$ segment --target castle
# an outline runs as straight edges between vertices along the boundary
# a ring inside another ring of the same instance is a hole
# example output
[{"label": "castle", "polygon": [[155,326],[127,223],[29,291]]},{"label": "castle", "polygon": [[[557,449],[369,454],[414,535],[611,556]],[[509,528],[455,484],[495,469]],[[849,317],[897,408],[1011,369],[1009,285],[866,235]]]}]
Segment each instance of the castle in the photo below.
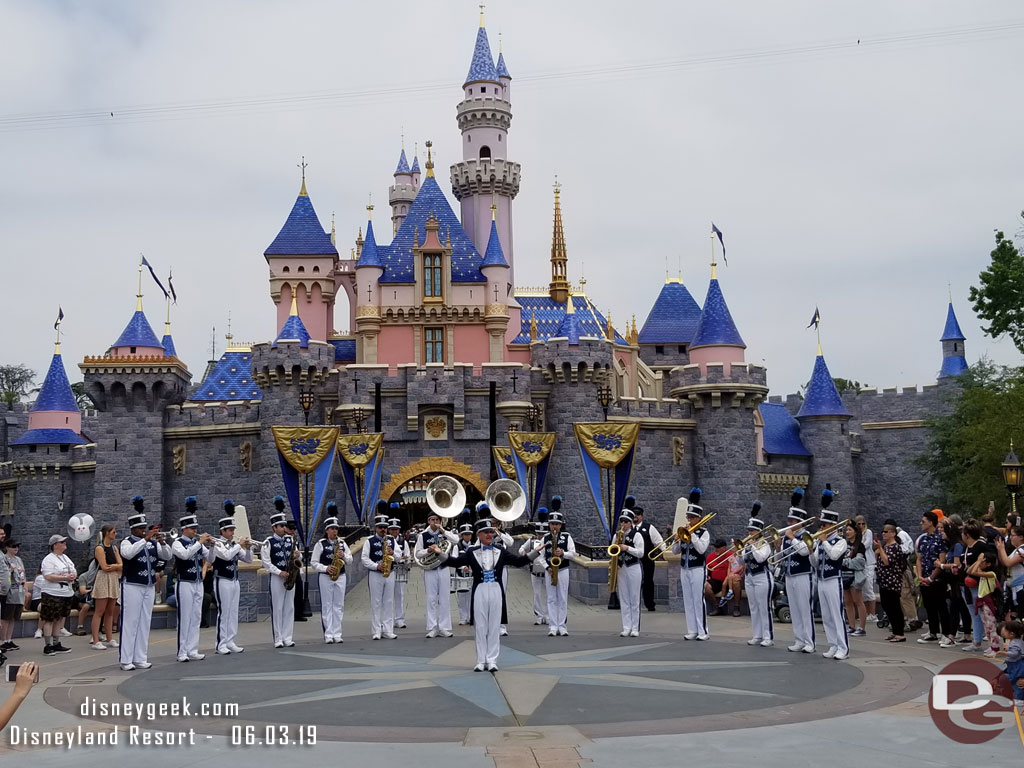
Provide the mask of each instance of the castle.
[{"label": "castle", "polygon": [[[229,346],[198,381],[176,355],[169,324],[158,339],[143,309],[141,283],[134,314],[113,345],[79,364],[95,410],[80,411],[71,392],[59,345],[32,409],[17,407],[0,418],[0,522],[13,522],[27,563],[39,562],[49,536],[77,512],[124,526],[132,494],[144,495],[150,518],[175,527],[186,495],[198,496],[203,530],[213,530],[225,497],[247,506],[254,533],[265,535],[273,497],[282,491],[281,474],[270,426],[304,424],[300,393],[314,394],[309,423],[340,425],[342,432],[384,432],[386,452],[380,497],[400,503],[405,525],[424,519],[423,488],[438,473],[459,477],[474,503],[495,476],[491,446],[507,444],[508,430],[556,432],[545,496],[562,495],[569,527],[578,541],[600,544],[607,538],[585,487],[573,422],[636,422],[640,430],[630,489],[658,526],[672,523],[676,499],[699,485],[716,534],[741,530],[753,499],[762,499],[767,520],[781,520],[794,486],[809,486],[812,500],[827,481],[838,491],[841,515],[865,512],[874,522],[891,515],[910,525],[929,489],[926,477],[907,462],[926,445],[928,418],[944,409],[966,364],[963,335],[949,303],[938,381],[920,388],[839,394],[819,348],[805,396],[769,397],[765,367],[745,361],[745,348],[713,266],[702,306],[680,279],[667,279],[642,326],[616,330],[579,285],[568,281],[568,251],[556,183],[549,285],[543,289],[516,289],[512,206],[520,188],[521,166],[509,156],[513,80],[501,51],[495,63],[482,18],[457,111],[463,158],[449,168],[449,184],[460,211],[457,216],[436,175],[430,142],[422,173],[418,156],[409,163],[403,146],[389,191],[391,242],[368,220],[348,258],[339,254],[334,231],[325,231],[303,181],[293,208],[264,253],[279,332],[272,342]],[[329,494],[346,524],[357,523],[336,465]],[[345,320],[335,302],[344,293],[348,331],[335,331]],[[598,397],[598,387],[611,389],[606,413]]]}]

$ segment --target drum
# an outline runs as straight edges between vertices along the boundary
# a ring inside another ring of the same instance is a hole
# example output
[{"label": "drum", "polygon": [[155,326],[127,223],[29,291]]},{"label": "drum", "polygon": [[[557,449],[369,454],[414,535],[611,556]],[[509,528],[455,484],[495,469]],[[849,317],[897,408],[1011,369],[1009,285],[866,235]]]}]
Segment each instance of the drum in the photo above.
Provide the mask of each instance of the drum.
[{"label": "drum", "polygon": [[472,587],[472,577],[470,568],[465,568],[452,571],[450,593],[463,593],[471,591]]},{"label": "drum", "polygon": [[397,563],[395,566],[395,579],[396,583],[408,583],[409,579],[409,565],[402,563]]}]

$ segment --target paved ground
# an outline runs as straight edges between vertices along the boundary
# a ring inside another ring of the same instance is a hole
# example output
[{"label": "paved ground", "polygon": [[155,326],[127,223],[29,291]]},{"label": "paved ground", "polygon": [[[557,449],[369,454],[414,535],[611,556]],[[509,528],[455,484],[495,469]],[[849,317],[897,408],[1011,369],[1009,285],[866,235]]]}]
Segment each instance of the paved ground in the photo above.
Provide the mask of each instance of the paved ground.
[{"label": "paved ground", "polygon": [[[42,679],[11,725],[48,733],[66,729],[108,736],[117,727],[117,747],[34,748],[10,744],[11,726],[0,741],[4,765],[73,766],[90,759],[145,761],[148,767],[213,764],[241,758],[250,766],[279,766],[282,760],[334,759],[364,763],[540,768],[673,763],[683,755],[709,752],[720,765],[800,766],[826,761],[833,766],[861,766],[882,759],[909,766],[963,765],[983,760],[995,766],[1020,764],[1024,750],[1012,729],[983,746],[962,746],[939,734],[928,715],[925,695],[932,673],[959,654],[913,643],[895,647],[884,642],[882,629],[855,640],[853,657],[845,663],[785,651],[791,637],[788,625],[779,625],[776,648],[748,648],[748,619],[712,619],[712,642],[681,641],[682,616],[644,612],[641,638],[620,638],[618,616],[604,609],[572,603],[569,638],[547,638],[545,628],[532,625],[529,576],[515,572],[510,590],[511,636],[505,639],[498,674],[472,673],[472,633],[457,626],[455,639],[424,638],[422,581],[415,571],[408,590],[407,629],[394,641],[368,639],[368,591],[361,586],[348,595],[344,645],[323,645],[318,617],[297,626],[295,649],[273,650],[268,622],[242,626],[245,654],[182,664],[174,662],[174,631],[153,633],[150,672],[122,673],[116,666],[116,651],[91,651],[83,638],[70,638],[74,653],[44,660],[39,641],[25,640],[13,660],[43,661]],[[83,701],[152,703],[181,701],[184,696],[194,709],[202,703],[238,703],[238,717],[159,718],[154,721],[80,715]],[[132,724],[154,733],[194,730],[194,745],[169,747],[128,744]],[[213,630],[202,633],[201,650],[210,653]],[[317,745],[297,744],[316,726]]]}]

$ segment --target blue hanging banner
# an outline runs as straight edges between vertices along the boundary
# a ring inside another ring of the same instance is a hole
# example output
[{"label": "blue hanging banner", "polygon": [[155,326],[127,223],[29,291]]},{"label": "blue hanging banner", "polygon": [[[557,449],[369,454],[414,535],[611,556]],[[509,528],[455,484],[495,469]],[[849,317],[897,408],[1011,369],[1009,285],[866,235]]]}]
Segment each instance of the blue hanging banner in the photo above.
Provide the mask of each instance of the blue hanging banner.
[{"label": "blue hanging banner", "polygon": [[[338,427],[271,427],[279,457],[283,479],[293,518],[297,523],[299,539],[309,546],[318,527],[318,520],[325,501],[335,452],[337,448]],[[311,476],[309,485],[304,481],[307,475]]]},{"label": "blue hanging banner", "polygon": [[[337,440],[340,463],[348,494],[359,521],[363,521],[367,509],[372,509],[376,503],[383,460],[383,433],[357,433],[338,436]],[[372,493],[373,499],[368,502]]]},{"label": "blue hanging banner", "polygon": [[532,433],[509,431],[508,436],[513,466],[515,470],[515,478],[523,488],[526,494],[528,516],[532,519],[542,497],[546,476],[556,437],[556,433]]},{"label": "blue hanging banner", "polygon": [[630,424],[603,422],[599,423],[575,423],[574,427],[585,477],[599,517],[610,542],[618,522],[618,517],[628,491],[637,440],[639,433],[639,424]]}]

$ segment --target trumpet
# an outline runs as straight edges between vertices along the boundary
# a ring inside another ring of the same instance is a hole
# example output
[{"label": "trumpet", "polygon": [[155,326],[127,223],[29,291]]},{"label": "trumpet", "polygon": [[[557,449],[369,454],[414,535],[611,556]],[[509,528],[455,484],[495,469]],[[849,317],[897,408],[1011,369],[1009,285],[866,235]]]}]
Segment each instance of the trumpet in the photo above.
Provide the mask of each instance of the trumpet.
[{"label": "trumpet", "polygon": [[713,512],[707,514],[691,526],[679,526],[673,534],[673,535],[663,541],[648,554],[649,559],[655,561],[666,555],[674,543],[678,542],[683,543],[689,543],[694,532],[700,529],[717,515]]}]

